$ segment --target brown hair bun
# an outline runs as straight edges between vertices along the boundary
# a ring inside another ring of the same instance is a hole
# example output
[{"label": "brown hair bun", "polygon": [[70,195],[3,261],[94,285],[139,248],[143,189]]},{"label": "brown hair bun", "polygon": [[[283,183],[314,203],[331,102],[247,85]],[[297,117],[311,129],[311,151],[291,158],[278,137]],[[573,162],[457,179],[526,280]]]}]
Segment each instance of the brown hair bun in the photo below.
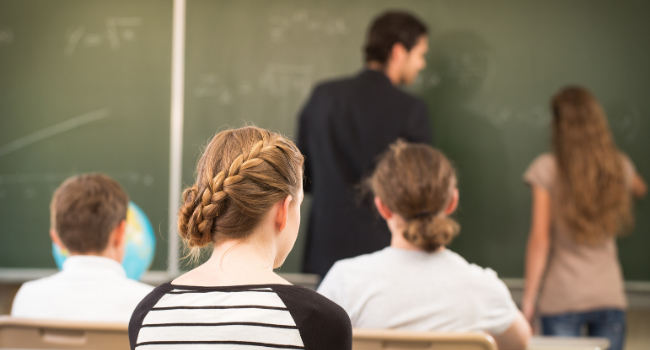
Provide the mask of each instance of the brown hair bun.
[{"label": "brown hair bun", "polygon": [[198,161],[196,182],[183,192],[181,207],[179,211],[178,230],[187,248],[191,249],[190,255],[196,256],[198,249],[221,239],[234,238],[246,238],[273,205],[290,195],[296,199],[301,188],[303,157],[294,143],[278,134],[259,128],[251,126],[219,132],[211,141]]},{"label": "brown hair bun", "polygon": [[444,210],[453,198],[453,192],[456,187],[456,179],[455,170],[443,153],[425,144],[411,144],[399,139],[390,146],[388,151],[383,154],[372,176],[367,180],[367,184],[375,195],[379,197],[390,210],[404,218],[407,224],[403,234],[408,241],[428,252],[436,251],[440,246],[449,244],[460,231],[460,226],[456,221],[444,214]]}]

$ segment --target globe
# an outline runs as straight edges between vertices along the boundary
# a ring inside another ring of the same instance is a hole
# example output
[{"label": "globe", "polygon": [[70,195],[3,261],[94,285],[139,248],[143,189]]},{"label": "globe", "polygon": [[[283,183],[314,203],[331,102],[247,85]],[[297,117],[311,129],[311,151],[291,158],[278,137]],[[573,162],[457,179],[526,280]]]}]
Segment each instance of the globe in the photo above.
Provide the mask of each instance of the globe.
[{"label": "globe", "polygon": [[[149,268],[152,262],[155,251],[155,236],[150,222],[145,213],[133,202],[129,202],[127,214],[126,241],[125,251],[122,263],[128,278],[139,280],[142,276]],[[53,243],[53,255],[59,269],[62,269],[63,263],[69,255],[69,252]]]}]

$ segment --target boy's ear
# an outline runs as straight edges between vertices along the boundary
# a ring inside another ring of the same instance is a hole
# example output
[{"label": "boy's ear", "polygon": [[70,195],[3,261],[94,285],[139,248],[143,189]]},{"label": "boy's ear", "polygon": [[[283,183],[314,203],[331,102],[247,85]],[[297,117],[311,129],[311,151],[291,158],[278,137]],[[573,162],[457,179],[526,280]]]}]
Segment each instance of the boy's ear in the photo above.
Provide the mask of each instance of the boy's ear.
[{"label": "boy's ear", "polygon": [[445,214],[447,215],[451,215],[457,208],[459,201],[459,192],[457,188],[454,188],[451,200],[447,206],[445,210]]},{"label": "boy's ear", "polygon": [[377,209],[384,220],[386,220],[390,219],[393,215],[392,211],[384,204],[378,196],[375,196],[374,201],[377,208]]},{"label": "boy's ear", "polygon": [[62,243],[56,231],[52,228],[51,228],[49,232],[51,238],[54,244],[56,244],[59,248],[64,249],[66,249],[64,245]]},{"label": "boy's ear", "polygon": [[126,220],[122,220],[116,227],[113,232],[111,239],[114,242],[109,242],[119,247],[124,246],[126,243],[126,229],[127,225]]},{"label": "boy's ear", "polygon": [[276,228],[280,231],[284,230],[288,221],[289,211],[289,207],[293,196],[289,195],[281,202],[276,205],[279,205],[275,220]]}]

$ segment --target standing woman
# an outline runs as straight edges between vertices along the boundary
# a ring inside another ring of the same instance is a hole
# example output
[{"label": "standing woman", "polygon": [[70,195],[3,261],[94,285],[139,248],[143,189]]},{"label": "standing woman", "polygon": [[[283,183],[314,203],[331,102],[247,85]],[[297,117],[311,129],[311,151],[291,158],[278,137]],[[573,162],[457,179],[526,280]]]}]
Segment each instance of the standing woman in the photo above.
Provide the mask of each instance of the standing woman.
[{"label": "standing woman", "polygon": [[302,181],[303,157],[293,142],[266,130],[254,127],[219,132],[211,141],[198,162],[196,182],[184,192],[178,222],[179,232],[186,245],[194,252],[205,246],[213,247],[212,256],[207,262],[172,281],[155,288],[135,309],[129,325],[130,349],[154,350],[193,349],[305,349],[310,350],[351,349],[351,323],[343,309],[314,291],[291,284],[272,271],[284,262],[297,237],[300,220],[300,204],[303,198]]},{"label": "standing woman", "polygon": [[629,158],[617,149],[608,126],[603,108],[589,91],[579,87],[568,87],[556,94],[552,101],[553,154],[541,154],[529,167],[523,178],[531,187],[533,195],[532,224],[527,248],[525,289],[522,303],[524,314],[530,322],[534,317],[536,301],[542,322],[542,330],[545,335],[580,336],[582,327],[586,326],[589,336],[609,337],[612,350],[622,350],[625,333],[625,309],[627,305],[615,238],[631,229],[633,221],[631,194],[638,198],[645,196],[647,188]]}]

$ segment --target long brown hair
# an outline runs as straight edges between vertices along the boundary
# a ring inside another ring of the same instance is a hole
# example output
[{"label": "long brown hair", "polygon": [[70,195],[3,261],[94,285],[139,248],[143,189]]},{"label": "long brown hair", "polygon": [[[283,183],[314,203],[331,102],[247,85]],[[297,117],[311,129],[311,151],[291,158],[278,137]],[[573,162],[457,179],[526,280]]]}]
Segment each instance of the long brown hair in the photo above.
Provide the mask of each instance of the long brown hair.
[{"label": "long brown hair", "polygon": [[453,192],[456,187],[456,178],[455,171],[443,153],[427,145],[421,144],[412,144],[399,140],[390,146],[388,151],[382,156],[373,174],[366,182],[373,194],[379,197],[384,204],[393,212],[398,214],[406,220],[407,225],[402,235],[411,243],[428,252],[436,251],[440,246],[449,244],[458,233],[461,227],[452,219],[443,213],[453,197]]},{"label": "long brown hair", "polygon": [[558,166],[559,192],[554,203],[555,213],[573,234],[577,242],[596,244],[607,238],[623,233],[632,226],[633,221],[630,195],[626,188],[621,154],[618,150],[609,129],[604,110],[593,95],[582,87],[567,87],[555,95],[552,100],[553,122],[553,147]]},{"label": "long brown hair", "polygon": [[190,256],[196,257],[201,247],[229,238],[246,239],[273,205],[290,195],[297,199],[301,187],[302,175],[303,157],[293,142],[277,134],[260,128],[248,126],[238,129],[226,130],[218,133],[207,146],[197,165],[196,183],[183,192],[181,208],[179,212],[178,230],[186,245],[191,251]]}]

